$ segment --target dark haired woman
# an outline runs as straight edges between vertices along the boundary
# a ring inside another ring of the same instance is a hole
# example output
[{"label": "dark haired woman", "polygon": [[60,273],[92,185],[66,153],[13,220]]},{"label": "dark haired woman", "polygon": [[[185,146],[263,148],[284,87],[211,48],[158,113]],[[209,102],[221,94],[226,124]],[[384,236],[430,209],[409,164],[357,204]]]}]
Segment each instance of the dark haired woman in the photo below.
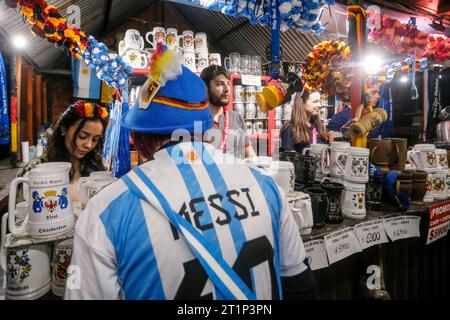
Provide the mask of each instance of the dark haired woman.
[{"label": "dark haired woman", "polygon": [[292,110],[291,120],[284,124],[281,130],[281,146],[280,151],[294,150],[301,154],[304,148],[308,148],[311,143],[328,143],[328,135],[324,126],[319,118],[319,113],[321,106],[320,92],[311,91],[313,92],[296,93]]},{"label": "dark haired woman", "polygon": [[75,187],[77,180],[82,176],[89,176],[92,171],[102,171],[106,170],[102,160],[101,152],[103,147],[103,138],[108,122],[108,112],[105,108],[98,104],[92,103],[76,102],[68,107],[60,116],[54,127],[47,146],[43,153],[42,157],[32,160],[27,164],[18,172],[18,176],[22,176],[41,162],[70,162],[72,165],[69,175],[70,179],[71,199],[78,202],[78,193]]}]

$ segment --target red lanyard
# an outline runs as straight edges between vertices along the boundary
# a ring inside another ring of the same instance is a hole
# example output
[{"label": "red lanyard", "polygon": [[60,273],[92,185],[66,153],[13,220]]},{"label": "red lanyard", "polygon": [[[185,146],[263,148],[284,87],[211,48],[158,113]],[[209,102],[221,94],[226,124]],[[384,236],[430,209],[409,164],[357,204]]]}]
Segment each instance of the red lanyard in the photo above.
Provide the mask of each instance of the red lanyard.
[{"label": "red lanyard", "polygon": [[224,112],[224,126],[222,134],[222,139],[221,144],[219,148],[222,152],[226,152],[225,151],[227,147],[226,144],[229,132],[229,119],[228,112]]}]

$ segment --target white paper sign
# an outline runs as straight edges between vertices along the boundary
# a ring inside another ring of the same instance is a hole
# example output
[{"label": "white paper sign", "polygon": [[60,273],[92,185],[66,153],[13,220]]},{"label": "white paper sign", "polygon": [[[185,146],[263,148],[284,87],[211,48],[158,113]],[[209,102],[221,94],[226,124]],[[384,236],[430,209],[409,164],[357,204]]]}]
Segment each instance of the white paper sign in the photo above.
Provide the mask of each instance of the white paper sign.
[{"label": "white paper sign", "polygon": [[420,233],[419,229],[420,221],[421,217],[415,216],[399,216],[401,217],[390,218],[384,219],[384,227],[389,238],[393,241],[413,237],[420,237]]},{"label": "white paper sign", "polygon": [[257,86],[261,86],[261,76],[253,75],[242,75],[242,79],[241,77],[242,83],[244,85]]},{"label": "white paper sign", "polygon": [[334,263],[347,257],[353,254],[361,251],[361,247],[356,235],[353,227],[349,227],[330,234],[324,237],[326,250],[330,264]]},{"label": "white paper sign", "polygon": [[329,266],[324,242],[323,238],[318,240],[314,240],[304,243],[306,254],[307,259],[311,269],[315,270],[327,267]]},{"label": "white paper sign", "polygon": [[384,219],[378,219],[376,220],[370,221],[362,223],[355,225],[355,231],[357,235],[362,249],[368,248],[374,245],[385,243],[389,241],[387,237],[386,232],[384,226]]}]

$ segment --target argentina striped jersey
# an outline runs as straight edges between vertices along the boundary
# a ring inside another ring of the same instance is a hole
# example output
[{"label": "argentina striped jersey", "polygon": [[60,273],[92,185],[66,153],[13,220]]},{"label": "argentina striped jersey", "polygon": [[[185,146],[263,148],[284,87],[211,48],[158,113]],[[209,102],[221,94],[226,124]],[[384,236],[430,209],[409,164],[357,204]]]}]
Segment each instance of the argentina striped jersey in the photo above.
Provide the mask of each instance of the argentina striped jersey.
[{"label": "argentina striped jersey", "polygon": [[135,177],[151,182],[168,202],[172,210],[199,231],[215,254],[221,256],[249,288],[256,299],[281,299],[280,276],[295,276],[307,269],[303,262],[305,253],[302,241],[283,192],[270,177],[230,155],[223,154],[209,144],[188,142],[175,145],[161,150],[155,154],[155,159],[140,166],[116,182],[108,186],[91,199],[76,224],[72,267],[79,277],[74,285],[67,285],[65,299],[225,299],[224,295],[210,279],[183,235],[171,224],[163,213],[162,200],[156,196],[148,202],[138,197],[139,189],[133,190],[131,180]]}]

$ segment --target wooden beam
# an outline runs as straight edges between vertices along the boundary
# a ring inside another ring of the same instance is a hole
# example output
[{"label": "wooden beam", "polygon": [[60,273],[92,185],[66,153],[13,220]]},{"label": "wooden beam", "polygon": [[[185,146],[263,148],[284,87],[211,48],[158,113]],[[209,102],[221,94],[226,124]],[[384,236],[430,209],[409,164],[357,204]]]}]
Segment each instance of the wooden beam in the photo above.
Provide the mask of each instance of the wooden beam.
[{"label": "wooden beam", "polygon": [[47,99],[47,81],[43,80],[42,83],[42,121],[47,124],[49,122],[47,108],[48,108]]},{"label": "wooden beam", "polygon": [[39,138],[38,133],[40,131],[40,127],[42,123],[42,76],[38,74],[36,76],[35,88],[36,90],[36,105],[34,109],[36,113],[36,128],[35,133],[36,133],[38,138]]},{"label": "wooden beam", "polygon": [[33,136],[33,71],[32,67],[27,67],[26,83],[27,97],[27,106],[26,104],[27,112],[27,139],[29,143],[29,145],[33,145],[34,141]]}]

